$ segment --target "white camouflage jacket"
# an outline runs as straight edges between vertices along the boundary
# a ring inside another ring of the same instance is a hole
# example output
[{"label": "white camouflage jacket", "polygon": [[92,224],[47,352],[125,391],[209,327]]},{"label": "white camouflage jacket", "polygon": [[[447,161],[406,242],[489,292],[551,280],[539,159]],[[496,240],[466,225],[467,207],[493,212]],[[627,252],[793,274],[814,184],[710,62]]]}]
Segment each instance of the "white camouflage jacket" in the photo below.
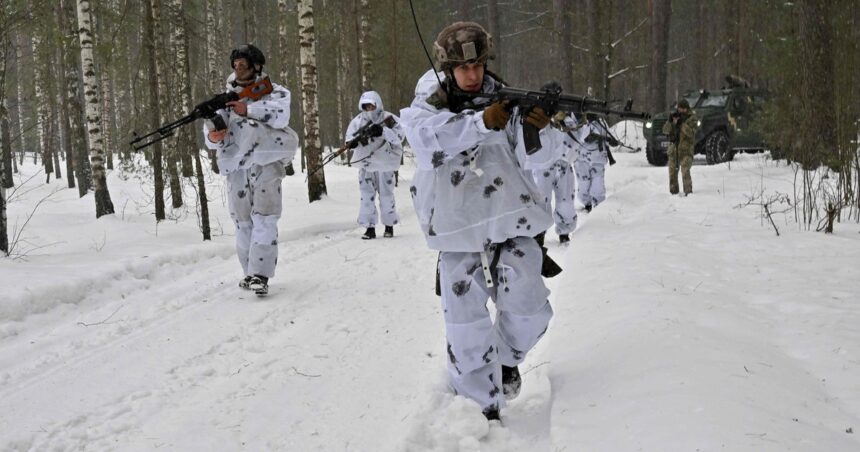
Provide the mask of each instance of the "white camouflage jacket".
[{"label": "white camouflage jacket", "polygon": [[[358,106],[360,110],[364,104],[372,104],[376,106],[375,110],[368,112],[363,111],[351,121],[345,134],[345,142],[353,139],[359,130],[369,123],[382,125],[382,136],[373,138],[365,145],[359,144],[353,151],[351,164],[369,171],[397,171],[402,160],[404,133],[398,117],[384,110],[381,98],[377,92],[369,91],[362,94]],[[394,127],[388,127],[383,123],[390,116],[395,122]]]},{"label": "white camouflage jacket", "polygon": [[[293,159],[298,147],[298,136],[289,126],[290,112],[290,92],[282,86],[273,83],[273,91],[257,101],[246,99],[241,100],[249,106],[245,117],[236,114],[230,109],[218,110],[227,125],[227,133],[223,141],[219,143],[211,142],[208,137],[209,127],[205,122],[203,130],[206,147],[217,151],[218,164],[222,174],[226,175],[234,171],[248,168],[251,164],[264,165],[278,161],[285,164]],[[227,81],[227,91],[241,91],[241,87],[234,87],[232,83],[236,74],[231,74]],[[264,73],[257,78],[265,77]]]},{"label": "white camouflage jacket", "polygon": [[[424,74],[416,86],[416,95],[410,107],[401,110],[401,119],[407,139],[416,155],[418,165],[411,189],[414,207],[429,247],[441,251],[464,252],[483,252],[489,244],[520,236],[532,237],[545,230],[552,224],[552,218],[537,201],[543,200],[530,176],[524,170],[525,154],[517,144],[522,131],[517,121],[511,120],[503,131],[494,131],[486,128],[483,122],[483,111],[467,110],[456,113],[439,103],[439,85],[432,70]],[[490,75],[485,75],[483,92],[492,92],[499,84]]]}]

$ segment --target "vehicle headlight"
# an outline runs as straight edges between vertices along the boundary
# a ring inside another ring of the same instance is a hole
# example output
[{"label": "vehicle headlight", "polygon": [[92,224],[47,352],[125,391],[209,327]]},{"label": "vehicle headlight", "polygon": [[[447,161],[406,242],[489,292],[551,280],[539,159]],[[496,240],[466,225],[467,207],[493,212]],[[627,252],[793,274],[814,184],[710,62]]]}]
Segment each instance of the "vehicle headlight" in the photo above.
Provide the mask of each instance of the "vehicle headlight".
[{"label": "vehicle headlight", "polygon": [[650,128],[652,127],[652,123],[653,122],[649,121],[645,123],[645,128],[651,129]]},{"label": "vehicle headlight", "polygon": [[698,120],[697,123],[697,127],[701,127],[702,123],[701,120]]}]

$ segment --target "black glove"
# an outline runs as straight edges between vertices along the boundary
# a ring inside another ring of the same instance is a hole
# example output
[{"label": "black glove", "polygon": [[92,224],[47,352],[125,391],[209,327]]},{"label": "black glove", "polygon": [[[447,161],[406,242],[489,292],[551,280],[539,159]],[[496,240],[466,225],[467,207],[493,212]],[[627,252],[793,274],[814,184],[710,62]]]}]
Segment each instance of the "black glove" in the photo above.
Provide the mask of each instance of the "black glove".
[{"label": "black glove", "polygon": [[382,125],[378,124],[374,124],[369,128],[368,132],[370,137],[378,137],[382,135],[383,131]]},{"label": "black glove", "polygon": [[492,104],[486,108],[483,113],[483,120],[486,128],[493,130],[500,130],[504,129],[511,116],[511,111],[509,108],[507,101],[500,101]]},{"label": "black glove", "polygon": [[525,120],[526,122],[540,130],[546,127],[550,123],[550,118],[541,107],[534,107],[528,114]]}]

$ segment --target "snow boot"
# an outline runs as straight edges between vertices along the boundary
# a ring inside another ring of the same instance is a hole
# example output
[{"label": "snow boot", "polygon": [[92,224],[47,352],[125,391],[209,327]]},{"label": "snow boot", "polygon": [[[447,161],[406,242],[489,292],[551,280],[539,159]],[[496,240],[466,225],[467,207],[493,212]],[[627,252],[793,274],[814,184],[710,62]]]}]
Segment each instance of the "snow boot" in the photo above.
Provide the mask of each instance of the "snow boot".
[{"label": "snow boot", "polygon": [[392,238],[393,236],[393,226],[385,226],[384,237],[387,238]]},{"label": "snow boot", "polygon": [[585,210],[589,213],[592,211],[593,207],[591,204],[588,204],[584,206]]},{"label": "snow boot", "polygon": [[569,234],[560,234],[559,237],[559,241],[562,245],[563,244],[570,242]]},{"label": "snow boot", "polygon": [[245,276],[239,283],[239,287],[243,289],[249,290],[250,288],[250,283],[253,277],[251,276]]},{"label": "snow boot", "polygon": [[293,168],[292,161],[285,166],[285,174],[288,176],[293,176],[295,173],[294,166]]},{"label": "snow boot", "polygon": [[500,413],[498,408],[494,406],[493,406],[483,410],[484,417],[485,416],[486,417],[488,421],[497,420],[495,421],[500,421]]},{"label": "snow boot", "polygon": [[511,400],[517,397],[520,391],[522,383],[522,380],[517,366],[510,367],[502,365],[502,387],[504,396],[507,400]]},{"label": "snow boot", "polygon": [[376,237],[375,228],[371,227],[369,227],[361,238],[365,240],[375,239]]},{"label": "snow boot", "polygon": [[268,294],[268,278],[260,275],[256,275],[251,278],[249,285],[249,289],[254,291],[255,294],[259,296],[264,296]]}]

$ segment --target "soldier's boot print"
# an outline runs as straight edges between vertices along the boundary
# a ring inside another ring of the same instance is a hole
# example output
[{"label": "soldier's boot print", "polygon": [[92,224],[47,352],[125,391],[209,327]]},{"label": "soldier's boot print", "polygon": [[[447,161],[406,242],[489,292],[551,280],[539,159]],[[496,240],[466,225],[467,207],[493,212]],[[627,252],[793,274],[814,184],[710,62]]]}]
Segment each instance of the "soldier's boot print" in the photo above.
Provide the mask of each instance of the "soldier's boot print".
[{"label": "soldier's boot print", "polygon": [[502,364],[502,382],[503,394],[507,400],[511,400],[517,397],[520,392],[522,380],[517,366],[509,367]]}]

